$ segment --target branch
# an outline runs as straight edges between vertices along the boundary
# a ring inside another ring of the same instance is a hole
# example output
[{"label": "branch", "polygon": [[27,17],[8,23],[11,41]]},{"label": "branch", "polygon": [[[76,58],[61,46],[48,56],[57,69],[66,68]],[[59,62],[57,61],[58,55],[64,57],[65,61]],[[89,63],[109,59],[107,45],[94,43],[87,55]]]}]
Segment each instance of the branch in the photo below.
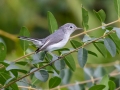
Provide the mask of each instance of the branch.
[{"label": "branch", "polygon": [[[75,83],[65,85],[57,87],[50,89],[51,90],[59,89],[71,86],[73,86],[77,84],[83,84],[91,82],[95,81],[94,82],[101,79],[103,77],[98,77],[100,78],[95,78],[91,80],[87,80]],[[29,87],[23,86],[17,86],[20,88],[26,88],[32,90],[36,90],[36,88]],[[112,74],[111,72],[110,76],[116,76],[120,74],[120,72],[116,72],[118,73],[114,73]],[[116,89],[117,90],[119,90],[120,88],[120,87]]]},{"label": "branch", "polygon": [[10,39],[16,42],[18,40],[16,36],[6,32],[2,30],[0,30],[0,35],[1,35]]},{"label": "branch", "polygon": [[[70,39],[80,36],[89,32],[91,32],[99,29],[103,27],[101,26],[98,27],[93,29],[88,30],[78,34],[71,37],[70,38]],[[107,24],[102,25],[104,26],[107,26],[113,24],[117,22],[120,22],[120,17],[119,19],[114,21]]]},{"label": "branch", "polygon": [[72,51],[70,51],[70,52],[63,55],[59,58],[41,67],[36,69],[36,70],[33,71],[25,75],[24,76],[17,79],[9,83],[1,88],[2,89],[7,87],[20,80],[32,74],[37,71],[50,65],[55,62],[55,61],[60,60],[66,56],[70,54],[79,50],[79,49],[84,47],[98,40],[103,38],[108,35],[116,31],[111,30],[113,31],[111,31],[96,39],[92,41],[82,45],[83,46],[81,46],[77,48]]},{"label": "branch", "polygon": [[[88,30],[78,34],[71,37],[69,38],[71,39],[79,36],[87,33],[90,32],[97,30],[100,28],[102,28],[102,26],[99,26],[99,27],[92,29]],[[17,59],[15,60],[17,61],[13,60],[16,62],[23,58],[24,58],[33,54],[35,54],[33,52],[29,54],[28,54]],[[105,26],[107,26],[113,24],[117,22],[120,22],[120,17],[119,19],[109,23],[104,25]]]},{"label": "branch", "polygon": [[33,54],[35,54],[35,52],[31,52],[33,53],[27,54],[14,60],[13,62],[18,62],[20,60]]},{"label": "branch", "polygon": [[120,90],[120,87],[119,87],[115,90]]},{"label": "branch", "polygon": [[[99,64],[99,66],[103,67],[107,67],[115,65],[119,65],[120,63],[119,59],[118,61],[117,59],[115,62],[106,63],[102,64]],[[86,67],[98,67],[98,64],[87,64]],[[78,63],[76,66],[79,67]]]},{"label": "branch", "polygon": [[36,90],[38,89],[30,87],[22,86],[17,86],[20,88],[24,88],[30,90]]},{"label": "branch", "polygon": [[[87,83],[94,81],[92,80],[96,81],[101,79],[103,77],[98,77],[100,78],[96,78],[91,80],[81,81],[83,82],[77,82],[77,84],[84,84]],[[76,85],[76,83],[71,83],[73,84],[62,85],[64,86],[59,86],[59,89],[67,87],[73,86]],[[118,73],[114,73],[112,74],[111,72],[110,76],[115,76],[120,75],[120,72],[116,72]],[[55,88],[49,89],[52,90],[58,89],[57,87]],[[115,89],[118,90],[120,89]]]}]

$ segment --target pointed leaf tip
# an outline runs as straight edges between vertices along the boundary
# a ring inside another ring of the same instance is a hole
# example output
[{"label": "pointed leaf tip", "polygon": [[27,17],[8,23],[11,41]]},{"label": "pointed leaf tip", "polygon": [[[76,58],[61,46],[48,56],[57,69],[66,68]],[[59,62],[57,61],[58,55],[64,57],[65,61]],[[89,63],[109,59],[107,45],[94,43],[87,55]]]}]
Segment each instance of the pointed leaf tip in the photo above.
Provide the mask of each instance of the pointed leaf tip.
[{"label": "pointed leaf tip", "polygon": [[51,34],[52,33],[56,30],[58,29],[57,21],[56,20],[52,13],[49,11],[48,10],[47,16],[48,20],[48,24],[49,28]]}]

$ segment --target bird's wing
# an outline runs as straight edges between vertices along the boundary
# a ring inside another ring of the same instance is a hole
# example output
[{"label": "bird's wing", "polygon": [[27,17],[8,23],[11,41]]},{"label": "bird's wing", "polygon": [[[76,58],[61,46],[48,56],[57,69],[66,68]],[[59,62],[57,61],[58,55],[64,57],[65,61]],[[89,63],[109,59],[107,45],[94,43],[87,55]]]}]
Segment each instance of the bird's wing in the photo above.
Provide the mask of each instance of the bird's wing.
[{"label": "bird's wing", "polygon": [[64,36],[64,32],[63,32],[59,30],[56,31],[56,32],[50,35],[43,40],[44,43],[43,46],[42,46],[35,51],[38,52],[42,50],[45,50],[48,46],[59,42],[63,40],[64,38],[63,34]]}]

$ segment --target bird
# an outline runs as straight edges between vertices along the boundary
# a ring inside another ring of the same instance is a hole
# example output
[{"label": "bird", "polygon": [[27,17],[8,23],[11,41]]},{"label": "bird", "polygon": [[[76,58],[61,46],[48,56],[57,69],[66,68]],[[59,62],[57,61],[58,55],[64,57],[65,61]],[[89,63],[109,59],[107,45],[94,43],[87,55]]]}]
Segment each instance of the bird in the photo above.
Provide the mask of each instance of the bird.
[{"label": "bird", "polygon": [[56,30],[56,31],[45,38],[41,39],[31,38],[23,36],[19,36],[18,38],[22,40],[24,40],[31,41],[37,48],[35,52],[37,53],[41,51],[50,52],[54,51],[55,50],[60,49],[65,46],[69,39],[71,34],[75,31],[77,30],[81,30],[83,28],[78,28],[75,24],[71,23],[67,23],[58,28],[58,30]]}]

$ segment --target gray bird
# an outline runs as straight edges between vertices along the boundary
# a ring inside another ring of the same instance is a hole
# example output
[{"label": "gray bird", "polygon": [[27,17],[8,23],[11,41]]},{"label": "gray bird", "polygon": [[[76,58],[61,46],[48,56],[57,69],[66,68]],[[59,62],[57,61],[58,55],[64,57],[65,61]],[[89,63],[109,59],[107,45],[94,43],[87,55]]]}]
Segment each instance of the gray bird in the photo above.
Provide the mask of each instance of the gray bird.
[{"label": "gray bird", "polygon": [[71,34],[75,31],[79,29],[81,30],[83,28],[79,28],[77,27],[72,23],[67,23],[63,25],[64,26],[59,27],[59,29],[54,32],[54,33],[50,35],[45,38],[41,39],[30,38],[21,36],[17,38],[24,40],[30,41],[34,43],[32,44],[35,44],[38,48],[35,52],[37,53],[41,51],[51,52],[52,51],[62,48],[64,46],[65,46],[69,39]]}]

